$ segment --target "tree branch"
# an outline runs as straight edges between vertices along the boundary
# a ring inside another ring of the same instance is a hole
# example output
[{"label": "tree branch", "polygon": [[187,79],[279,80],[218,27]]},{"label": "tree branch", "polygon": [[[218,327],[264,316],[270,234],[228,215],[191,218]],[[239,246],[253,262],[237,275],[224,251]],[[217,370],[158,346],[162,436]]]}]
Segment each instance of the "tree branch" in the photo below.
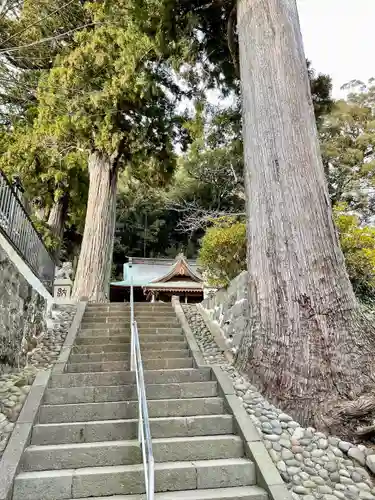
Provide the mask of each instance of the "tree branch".
[{"label": "tree branch", "polygon": [[229,216],[236,217],[244,216],[246,214],[241,212],[222,211],[218,209],[208,209],[200,207],[195,201],[189,202],[184,201],[171,203],[168,208],[173,211],[179,212],[184,214],[181,220],[179,220],[176,226],[176,231],[183,233],[192,234],[200,230],[204,230],[213,223],[213,222],[221,217]]}]

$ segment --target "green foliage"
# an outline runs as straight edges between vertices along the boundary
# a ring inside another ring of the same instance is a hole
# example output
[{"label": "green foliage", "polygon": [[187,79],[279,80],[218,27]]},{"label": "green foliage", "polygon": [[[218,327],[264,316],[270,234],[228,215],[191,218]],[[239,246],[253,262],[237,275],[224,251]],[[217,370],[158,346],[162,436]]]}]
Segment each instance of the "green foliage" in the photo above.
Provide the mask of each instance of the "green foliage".
[{"label": "green foliage", "polygon": [[222,217],[214,222],[213,226],[208,228],[204,236],[201,241],[201,247],[199,253],[199,260],[207,275],[208,281],[212,286],[222,287],[228,285],[231,280],[246,268],[246,223],[237,221],[232,217]]},{"label": "green foliage", "polygon": [[339,233],[340,243],[345,257],[346,267],[355,292],[360,298],[375,298],[375,228],[366,226],[361,227],[357,216],[346,213],[347,207],[345,204],[338,204],[334,209],[334,219]]},{"label": "green foliage", "polygon": [[321,150],[329,187],[329,192],[333,205],[340,202],[347,202],[350,208],[361,212],[363,219],[371,216],[373,212],[370,193],[375,184],[375,159],[374,155],[375,137],[375,86],[370,85],[355,93],[350,94],[347,101],[340,101],[336,103],[331,113],[324,118],[320,131]]},{"label": "green foliage", "polygon": [[45,245],[48,250],[52,253],[59,247],[60,243],[59,239],[54,235],[46,222],[40,220],[35,217],[32,217],[33,224],[38,232],[42,238]]}]

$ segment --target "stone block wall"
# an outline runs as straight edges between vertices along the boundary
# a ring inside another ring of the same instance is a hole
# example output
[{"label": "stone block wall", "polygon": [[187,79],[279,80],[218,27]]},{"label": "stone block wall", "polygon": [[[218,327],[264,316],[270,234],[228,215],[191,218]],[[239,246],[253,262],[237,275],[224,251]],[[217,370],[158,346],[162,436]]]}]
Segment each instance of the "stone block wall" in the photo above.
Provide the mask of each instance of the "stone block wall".
[{"label": "stone block wall", "polygon": [[205,299],[202,303],[202,307],[204,307],[212,320],[218,323],[230,345],[235,348],[239,345],[244,332],[248,329],[249,319],[248,284],[248,271],[244,271],[231,281],[227,288],[220,289],[216,293]]},{"label": "stone block wall", "polygon": [[38,343],[38,339],[46,333],[46,323],[45,318],[46,306],[45,299],[34,290],[20,273],[8,257],[7,253],[0,246],[0,374],[14,371],[25,366],[27,359],[27,353],[33,349]]}]

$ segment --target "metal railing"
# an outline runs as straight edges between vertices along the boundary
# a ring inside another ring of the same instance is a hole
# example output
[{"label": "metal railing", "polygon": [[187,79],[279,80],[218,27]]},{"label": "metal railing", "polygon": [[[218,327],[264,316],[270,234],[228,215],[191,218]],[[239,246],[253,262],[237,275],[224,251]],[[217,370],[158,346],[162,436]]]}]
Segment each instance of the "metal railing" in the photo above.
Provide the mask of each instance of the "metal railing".
[{"label": "metal railing", "polygon": [[131,318],[131,359],[130,361],[131,371],[135,371],[136,377],[137,392],[138,398],[138,439],[141,449],[144,468],[145,480],[146,500],[154,500],[154,461],[152,447],[152,441],[150,429],[147,403],[143,369],[137,323],[134,314],[134,301],[133,278],[131,278],[130,296]]},{"label": "metal railing", "polygon": [[0,230],[27,265],[46,287],[52,293],[55,270],[55,261],[46,248],[42,239],[37,231],[15,189],[0,170]]}]

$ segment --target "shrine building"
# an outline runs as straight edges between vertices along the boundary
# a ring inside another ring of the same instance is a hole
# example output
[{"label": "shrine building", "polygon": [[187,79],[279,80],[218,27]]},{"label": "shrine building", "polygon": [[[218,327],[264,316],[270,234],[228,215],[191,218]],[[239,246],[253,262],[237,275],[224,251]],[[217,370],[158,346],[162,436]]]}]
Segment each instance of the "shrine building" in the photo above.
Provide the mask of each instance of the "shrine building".
[{"label": "shrine building", "polygon": [[196,261],[186,259],[183,254],[179,254],[175,259],[161,258],[128,258],[128,262],[123,265],[123,280],[118,282],[112,282],[110,286],[110,298],[111,302],[118,302],[129,301],[130,295],[131,278],[133,277],[134,295],[134,300],[138,302],[145,301],[158,301],[167,302],[171,301],[172,296],[180,296],[180,302],[189,303],[195,303],[203,301],[203,279],[199,271],[198,266]]}]

